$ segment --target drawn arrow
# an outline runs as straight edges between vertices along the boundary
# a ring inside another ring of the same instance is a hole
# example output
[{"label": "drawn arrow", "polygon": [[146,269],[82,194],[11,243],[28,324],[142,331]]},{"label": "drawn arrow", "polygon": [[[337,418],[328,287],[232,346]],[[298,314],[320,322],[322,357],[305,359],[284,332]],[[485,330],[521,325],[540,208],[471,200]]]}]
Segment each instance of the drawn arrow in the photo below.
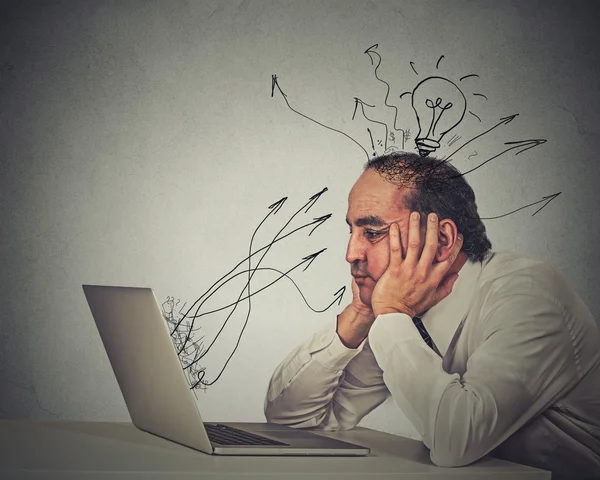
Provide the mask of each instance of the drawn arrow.
[{"label": "drawn arrow", "polygon": [[532,214],[532,216],[536,215],[539,212],[544,208],[552,201],[559,196],[563,192],[559,192],[552,195],[544,196],[541,200],[524,206],[512,211],[505,214],[493,217],[482,217],[481,220],[488,220],[501,218],[512,214],[529,207],[545,202],[541,207]]},{"label": "drawn arrow", "polygon": [[322,194],[328,191],[328,187],[324,187],[321,191],[313,195],[309,198],[309,203],[304,213],[307,213],[310,208],[319,200]]},{"label": "drawn arrow", "polygon": [[338,305],[341,305],[341,302],[343,297],[346,290],[346,286],[344,286],[338,290],[334,295],[336,297],[332,303],[324,310],[327,310],[336,300],[338,301]]},{"label": "drawn arrow", "polygon": [[326,248],[324,248],[319,251],[304,257],[303,256],[303,260],[309,261],[309,262],[305,267],[303,270],[305,272],[312,263],[322,252],[326,250]]},{"label": "drawn arrow", "polygon": [[[302,271],[306,270],[320,254],[324,252],[327,248],[324,248],[319,251],[301,258],[303,259],[298,263],[284,272],[271,267],[256,267],[251,270],[254,271],[273,271],[279,273],[279,276],[274,280],[255,291],[250,294],[250,296],[254,296],[286,277],[293,281],[289,274],[308,262],[308,263]],[[221,307],[198,314],[195,318],[199,318],[211,314],[219,312],[228,308],[232,307],[248,298],[248,296],[240,298],[237,300]],[[248,270],[243,270],[228,278],[225,284],[233,280],[237,277],[248,273]]]},{"label": "drawn arrow", "polygon": [[482,133],[474,137],[468,141],[463,144],[453,152],[441,160],[450,162],[453,160],[450,158],[463,148],[472,142],[490,132],[496,128],[502,125],[506,125],[516,118],[520,114],[513,114],[513,115],[506,117],[501,118],[499,122],[495,125]]},{"label": "drawn arrow", "polygon": [[[283,205],[287,199],[287,197],[283,197],[277,201],[272,204],[268,207],[269,211],[265,217],[261,221],[258,226],[253,233],[251,241],[251,245],[254,237],[259,228],[260,228],[270,215],[275,215]],[[189,312],[195,307],[202,298],[202,296],[194,302],[189,308],[176,325],[171,333],[173,333],[179,326],[184,319],[188,317]],[[192,326],[189,331],[185,341],[181,349],[183,349],[189,340],[193,326],[193,317],[192,320]],[[249,260],[251,256],[250,254],[244,261]],[[212,288],[218,281],[210,287]],[[200,304],[199,308],[203,304]],[[206,295],[207,291],[203,296]],[[236,266],[234,269],[238,267]]]},{"label": "drawn arrow", "polygon": [[319,217],[313,219],[313,223],[316,223],[316,226],[310,231],[308,235],[310,236],[317,228],[330,218],[331,218],[332,214],[331,213],[323,216]]},{"label": "drawn arrow", "polygon": [[504,150],[498,154],[492,157],[473,168],[450,178],[455,178],[466,175],[480,168],[487,163],[512,150],[523,148],[514,154],[517,155],[537,146],[546,143],[546,139],[533,139],[531,140],[527,140],[511,142],[505,142],[505,145],[511,145],[511,147]]},{"label": "drawn arrow", "polygon": [[[293,284],[300,294],[307,306],[313,311],[317,313],[321,313],[324,312],[337,302],[339,306],[340,305],[346,290],[346,286],[342,286],[334,295],[334,300],[328,305],[322,309],[318,310],[311,306],[308,302],[306,298],[298,286],[292,278],[286,275],[286,276]],[[181,367],[185,370],[194,366],[202,357],[195,356],[195,358],[184,365],[183,363]],[[195,351],[196,353],[201,350],[197,345],[197,343],[194,343]],[[263,270],[272,270],[282,274],[284,273],[274,269],[266,268]],[[201,341],[206,337],[204,336],[199,340]],[[203,380],[204,377],[202,376],[199,380]],[[202,349],[204,346],[202,344]],[[200,355],[203,353],[201,351]],[[202,383],[201,381],[197,383]],[[213,381],[211,384],[215,382]],[[205,384],[208,386],[209,384]]]},{"label": "drawn arrow", "polygon": [[[286,271],[281,273],[281,275],[273,281],[252,293],[254,296],[269,287],[283,278],[288,276],[291,272],[305,263],[309,262],[307,266],[302,270],[305,271],[312,263],[326,248],[302,258],[302,261]],[[189,364],[186,368],[188,368],[203,358],[210,350],[224,329],[227,322],[225,321],[213,339],[211,343],[207,348],[194,362]],[[238,298],[237,301],[230,304],[214,310],[202,313],[202,314],[198,316],[202,316],[218,312],[233,306],[234,307],[240,302],[247,298]],[[245,271],[239,273],[235,276],[247,273],[246,271]],[[227,362],[223,368],[224,369],[227,364]]]},{"label": "drawn arrow", "polygon": [[[238,296],[238,300],[234,303],[234,307],[225,320],[221,328],[213,340],[213,344],[224,328],[235,311],[246,289],[249,293],[246,298],[250,298],[250,288],[249,286],[257,268],[258,268],[265,257],[282,232],[302,210],[306,207],[305,213],[319,200],[322,194],[329,190],[325,186],[323,189],[310,197],[307,203],[294,213],[291,217],[277,233],[270,243],[265,248],[260,250],[265,250],[257,263],[255,268],[251,270],[249,262],[249,276],[246,284]],[[199,310],[212,295],[227,282],[223,282],[220,286],[216,288],[213,292],[206,296],[200,303],[198,298],[194,304],[198,304],[195,314],[192,317],[192,329],[193,323],[198,316]],[[258,229],[272,211],[271,211],[259,225],[252,236],[252,240]],[[249,309],[244,327],[245,328],[248,320],[251,306],[249,304]],[[191,329],[189,329],[186,342],[190,340],[191,334]],[[248,260],[252,257],[253,253],[250,251],[249,256],[243,261]],[[186,317],[193,307],[193,305],[181,320]],[[228,273],[217,282],[211,288],[228,275]],[[208,353],[208,348],[203,354]],[[237,266],[229,272],[230,274]],[[244,262],[242,261],[238,266]]]},{"label": "drawn arrow", "polygon": [[[368,117],[365,112],[364,107],[366,105],[370,107],[374,106],[367,104],[361,100],[357,97],[355,97],[355,114],[358,107],[360,106],[361,111],[365,119],[371,122],[381,125],[385,128],[385,145],[384,150],[387,150],[387,141],[389,132],[387,124],[383,122],[374,120]],[[355,116],[353,115],[353,121]]]},{"label": "drawn arrow", "polygon": [[276,214],[286,201],[287,201],[288,197],[283,197],[283,198],[272,204],[267,207],[272,210],[273,210],[273,214]]},{"label": "drawn arrow", "polygon": [[376,50],[379,44],[375,44],[367,49],[364,53],[368,55],[371,61],[371,65],[374,65],[377,60],[377,64],[374,69],[374,75],[377,80],[382,83],[386,86],[386,94],[384,100],[384,105],[394,110],[394,117],[393,126],[395,131],[402,131],[404,136],[404,130],[397,127],[398,108],[394,105],[389,104],[388,100],[391,88],[389,83],[381,78],[378,74],[378,70],[382,62],[382,58],[380,54]]},{"label": "drawn arrow", "polygon": [[[204,293],[191,305],[175,327],[176,329],[184,318],[196,318],[188,314],[204,299],[205,301],[223,285],[216,286],[241,265],[255,255],[270,248],[274,244],[284,239],[298,231],[313,225],[317,224],[311,231],[309,235],[319,226],[331,217],[332,213],[321,217],[318,217],[307,223],[296,228],[285,235],[277,238],[279,234],[304,207],[312,207],[325,191],[329,191],[326,187],[310,197],[308,202],[301,207],[290,219],[278,233],[275,238],[270,243],[255,251],[243,259],[228,272],[212,284],[208,290]],[[267,207],[271,210],[261,222],[253,234],[254,235],[258,229],[270,214],[275,214],[287,199],[287,196]],[[203,301],[198,307],[198,310],[202,305]],[[217,287],[212,293],[210,291]]]},{"label": "drawn arrow", "polygon": [[[365,105],[374,109],[375,105],[371,105],[366,103],[357,97],[354,97],[355,105],[355,107],[353,113],[352,120],[356,119],[355,118],[356,113],[358,109],[358,108],[360,104],[362,108],[363,105]],[[363,112],[364,114],[364,109]]]},{"label": "drawn arrow", "polygon": [[[321,217],[317,217],[312,221],[301,226],[280,237],[272,243],[275,244],[298,231],[313,225],[317,224],[311,231],[311,233],[319,226],[321,225],[332,216],[332,214],[328,214]],[[189,314],[193,307],[205,297],[216,285],[222,281],[242,264],[247,261],[249,257],[243,259],[227,273],[218,280],[203,294],[196,300],[192,306],[184,315],[185,318],[196,318],[196,315],[189,315]],[[251,256],[253,256],[268,248],[270,244],[269,244],[253,252]],[[206,298],[204,300],[208,300],[214,293],[227,282],[224,282]],[[180,321],[175,328],[179,326]]]},{"label": "drawn arrow", "polygon": [[272,92],[271,96],[273,97],[276,88],[280,92],[289,109],[298,115],[327,129],[338,133],[344,136],[350,140],[358,146],[365,154],[368,159],[369,155],[368,153],[361,144],[347,134],[341,131],[328,126],[298,111],[291,106],[288,100],[287,96],[282,90],[278,82],[278,79],[276,75],[272,75]]},{"label": "drawn arrow", "polygon": [[[306,304],[311,310],[317,313],[321,313],[329,309],[336,302],[340,305],[346,290],[346,286],[342,286],[334,295],[334,300],[328,305],[322,309],[318,310],[311,306],[302,292],[294,280],[283,272],[276,269],[268,268],[262,268],[259,270],[269,270],[277,272],[289,279],[298,291]],[[192,389],[197,387],[200,384],[207,386],[214,384],[219,378],[225,367],[224,366],[221,372],[213,382],[207,383],[203,382],[204,376],[204,369],[197,373],[199,373],[198,381],[192,386]],[[182,368],[185,370],[194,366],[204,356],[202,351],[201,353],[188,363],[184,365],[182,363]],[[195,342],[196,352],[200,351]],[[241,272],[240,274],[247,273],[245,272]],[[204,335],[201,340],[205,339]]]},{"label": "drawn arrow", "polygon": [[[253,233],[250,242],[250,253],[247,259],[249,269],[251,269],[251,261],[250,259],[252,255],[252,243],[257,232],[270,215],[275,215],[286,201],[288,197],[284,197],[275,202],[268,207],[269,211],[265,217],[261,221]],[[181,347],[180,353],[186,346],[188,341],[190,340],[194,325],[195,319],[195,315],[192,319],[192,323],[187,333],[186,338]],[[176,330],[183,319],[187,317],[189,313],[200,300],[196,300],[185,315],[181,318],[179,323],[175,327]],[[248,280],[244,290],[248,289],[249,294],[250,292],[250,283],[253,274],[249,274]],[[197,313],[206,300],[203,300],[198,306],[196,312]],[[260,263],[268,251],[268,248],[259,261]],[[240,294],[240,297],[243,293],[243,290]],[[249,312],[251,307],[249,305]]]},{"label": "drawn arrow", "polygon": [[364,53],[368,55],[371,61],[371,65],[374,65],[374,55],[378,57],[378,62],[377,67],[380,65],[382,57],[375,51],[378,47],[378,44],[373,45],[367,49],[366,49]]}]

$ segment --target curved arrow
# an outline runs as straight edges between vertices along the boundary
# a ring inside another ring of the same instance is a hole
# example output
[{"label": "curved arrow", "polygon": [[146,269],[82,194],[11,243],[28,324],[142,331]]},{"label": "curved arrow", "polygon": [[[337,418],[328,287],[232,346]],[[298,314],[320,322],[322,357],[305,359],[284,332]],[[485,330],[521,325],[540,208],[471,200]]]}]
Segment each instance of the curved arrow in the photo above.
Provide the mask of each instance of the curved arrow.
[{"label": "curved arrow", "polygon": [[[364,106],[366,105],[370,107],[374,107],[371,105],[367,104],[361,100],[357,97],[355,97],[355,113],[357,109],[360,104],[360,107],[363,115],[365,119],[371,122],[381,125],[385,128],[385,145],[384,150],[387,150],[387,145],[388,135],[389,133],[387,124],[383,122],[374,120],[369,118],[366,114],[364,110]],[[354,120],[354,116],[353,114],[353,118]]]},{"label": "curved arrow", "polygon": [[[270,267],[261,267],[253,269],[255,271],[269,271],[279,273],[280,275],[277,279],[261,288],[261,289],[251,293],[250,296],[254,296],[269,287],[283,278],[287,278],[291,282],[298,292],[309,309],[316,313],[322,313],[329,309],[334,303],[338,302],[339,305],[347,287],[344,286],[334,293],[334,300],[323,309],[317,309],[310,304],[303,293],[300,288],[294,280],[289,274],[290,273],[301,265],[309,260],[308,258],[304,257],[302,262],[286,272]],[[235,302],[229,304],[210,311],[201,313],[196,318],[221,311],[233,306]],[[236,276],[242,275],[249,272],[245,270],[234,275]],[[239,300],[241,301],[245,300],[249,297],[244,297]],[[234,277],[228,280],[228,281],[233,279]]]},{"label": "curved arrow", "polygon": [[[275,242],[283,231],[302,210],[306,207],[305,213],[319,200],[322,194],[329,190],[325,186],[323,189],[310,197],[307,203],[303,205],[300,209],[296,211],[277,233],[271,242],[267,245],[265,250],[258,262],[254,270],[258,267]],[[249,278],[243,289],[239,294],[237,302],[235,302],[234,307],[225,320],[222,327],[213,340],[212,346],[235,311],[245,290],[247,289],[255,272],[255,271],[249,274]],[[199,310],[203,305],[216,291],[216,290],[203,300],[200,303],[196,309],[195,315],[191,318],[195,319],[198,315]],[[245,328],[249,317],[247,317],[243,328]],[[208,353],[210,346],[204,353],[203,356]],[[188,340],[190,334],[188,331]],[[193,320],[192,321],[192,329],[193,327]]]},{"label": "curved arrow", "polygon": [[285,93],[281,89],[279,85],[278,80],[276,75],[272,75],[272,92],[271,96],[273,97],[275,88],[280,92],[289,109],[295,113],[323,127],[327,129],[338,133],[344,136],[356,144],[365,154],[369,159],[369,155],[362,145],[355,140],[347,134],[341,131],[328,126],[294,109],[290,104]]},{"label": "curved arrow", "polygon": [[[542,206],[535,211],[532,215],[533,216],[540,212],[544,208],[552,201],[559,196],[563,192],[559,192],[554,194],[542,197],[542,199],[532,203],[526,205],[504,214],[491,217],[478,217],[482,220],[492,220],[502,218],[510,215],[522,210],[541,203],[546,202]],[[477,217],[473,217],[465,215],[461,213],[451,209],[456,215],[471,219],[477,219]],[[449,208],[447,204],[445,208]]]},{"label": "curved arrow", "polygon": [[[283,197],[277,201],[272,204],[268,207],[269,211],[265,217],[261,221],[258,226],[253,233],[252,238],[254,238],[254,236],[258,230],[260,228],[270,215],[275,215],[280,209],[286,201],[288,197]],[[197,299],[182,317],[174,328],[173,332],[177,329],[183,320],[183,319],[188,318],[189,313],[199,301],[201,299]],[[187,337],[183,344],[182,349],[184,348],[186,344],[189,339],[189,331]],[[190,331],[193,327],[193,318],[192,321],[192,325]],[[250,260],[250,256],[246,259]],[[237,266],[233,269],[237,268]]]},{"label": "curved arrow", "polygon": [[539,212],[544,208],[552,201],[563,192],[559,192],[552,195],[542,197],[542,200],[529,204],[512,211],[505,214],[493,217],[483,217],[480,219],[485,220],[496,219],[504,217],[529,207],[536,205],[545,201],[544,205],[534,212],[532,216],[536,215]]},{"label": "curved arrow", "polygon": [[[386,86],[386,94],[384,100],[384,105],[395,110],[393,126],[394,130],[402,132],[404,138],[404,130],[397,127],[398,108],[394,105],[388,104],[388,100],[390,91],[390,84],[386,81],[381,78],[378,74],[378,70],[382,62],[382,58],[380,54],[376,50],[379,44],[375,44],[367,49],[364,53],[368,55],[371,61],[371,65],[375,64],[374,55],[377,59],[377,64],[374,69],[374,74],[375,78]],[[403,150],[404,146],[403,144],[402,148]]]},{"label": "curved arrow", "polygon": [[[288,274],[290,273],[304,264],[308,262],[308,263],[302,271],[305,271],[320,254],[326,250],[326,248],[321,249],[321,250],[302,258],[300,262],[286,271],[282,272],[276,269],[269,267],[254,267],[250,272],[263,271],[276,271],[280,273],[279,277],[270,283],[253,292],[250,296],[254,296],[272,285],[286,276],[291,279]],[[188,317],[190,319],[194,319],[224,310],[235,305],[248,298],[247,296],[240,298],[234,302],[219,308]],[[242,270],[229,278],[218,288],[220,288],[237,277],[244,274],[249,273],[249,270]]]},{"label": "curved arrow", "polygon": [[[326,248],[305,257],[303,257],[302,261],[297,264],[285,272],[281,272],[281,275],[270,283],[264,286],[251,295],[255,295],[259,293],[288,275],[294,270],[303,264],[309,262],[307,266],[302,270],[305,271],[312,263]],[[203,358],[214,344],[219,336],[222,332],[227,322],[225,321],[213,339],[211,343],[203,353],[196,359],[194,363]],[[245,299],[240,298],[235,302],[214,310],[197,315],[199,317],[220,311],[236,305],[241,301]],[[238,275],[248,273],[244,271],[239,273]],[[193,364],[189,364],[186,368],[188,368]],[[256,267],[254,271],[259,270]],[[243,328],[245,328],[245,324]]]},{"label": "curved arrow", "polygon": [[[296,232],[312,225],[317,225],[310,231],[309,236],[321,225],[333,215],[330,214],[315,218],[310,222],[300,226],[262,247],[243,259],[228,272],[212,284],[208,290],[199,297],[189,308],[174,328],[177,328],[184,318],[192,318],[188,315],[194,307],[205,297],[209,295],[206,300],[216,292],[223,285],[219,285],[211,294],[210,292],[223,280],[251,257],[258,253],[267,249],[272,245],[288,237]],[[308,205],[307,212],[320,197],[323,193],[327,191],[327,186],[324,189],[309,198],[309,202],[302,206],[300,210]],[[273,210],[266,216],[268,217],[271,213],[275,214],[287,199],[286,196],[268,207]]]},{"label": "curved arrow", "polygon": [[480,168],[489,162],[508,152],[517,148],[526,147],[514,154],[516,155],[522,153],[525,151],[540,145],[546,143],[546,139],[533,139],[531,140],[527,140],[511,142],[505,142],[505,145],[511,145],[511,147],[504,150],[498,154],[494,156],[483,162],[477,166],[467,171],[451,177],[449,178],[455,178],[466,175]]},{"label": "curved arrow", "polygon": [[520,114],[513,114],[513,115],[506,117],[501,118],[497,124],[466,142],[450,154],[442,158],[442,160],[450,162],[452,161],[451,157],[466,146],[477,139],[487,134],[498,127],[502,125],[506,125],[516,118]]}]

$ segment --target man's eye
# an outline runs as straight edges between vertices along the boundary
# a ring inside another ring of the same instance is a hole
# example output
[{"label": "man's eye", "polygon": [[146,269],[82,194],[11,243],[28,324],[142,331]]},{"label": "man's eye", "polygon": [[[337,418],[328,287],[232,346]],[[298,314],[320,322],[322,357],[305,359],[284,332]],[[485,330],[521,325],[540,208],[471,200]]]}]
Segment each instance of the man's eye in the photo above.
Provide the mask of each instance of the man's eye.
[{"label": "man's eye", "polygon": [[383,235],[388,231],[386,230],[365,230],[364,234],[367,239],[372,240],[376,239]]}]

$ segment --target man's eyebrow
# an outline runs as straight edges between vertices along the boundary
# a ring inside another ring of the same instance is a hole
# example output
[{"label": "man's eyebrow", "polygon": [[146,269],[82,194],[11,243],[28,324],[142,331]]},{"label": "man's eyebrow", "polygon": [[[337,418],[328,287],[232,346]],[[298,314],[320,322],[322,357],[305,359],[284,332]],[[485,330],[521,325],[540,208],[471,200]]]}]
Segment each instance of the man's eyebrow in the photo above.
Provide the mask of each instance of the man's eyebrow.
[{"label": "man's eyebrow", "polygon": [[[386,227],[390,225],[379,217],[374,215],[363,216],[359,218],[354,222],[357,227],[369,226],[380,227]],[[351,224],[346,220],[349,225]]]}]

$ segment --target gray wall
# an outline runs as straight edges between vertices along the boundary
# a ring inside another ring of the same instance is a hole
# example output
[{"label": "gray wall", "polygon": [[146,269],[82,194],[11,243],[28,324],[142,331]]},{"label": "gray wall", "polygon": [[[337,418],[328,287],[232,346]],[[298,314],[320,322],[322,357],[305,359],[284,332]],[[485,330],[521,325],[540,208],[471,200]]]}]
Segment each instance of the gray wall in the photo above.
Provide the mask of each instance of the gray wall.
[{"label": "gray wall", "polygon": [[[414,150],[415,115],[400,95],[427,75],[440,74],[455,80],[472,73],[480,75],[460,83],[478,120],[469,113],[456,131],[464,143],[512,113],[520,116],[456,155],[455,164],[463,171],[500,152],[504,142],[540,138],[548,142],[521,154],[508,153],[468,175],[484,217],[499,216],[559,191],[563,193],[534,217],[535,206],[486,223],[495,250],[517,250],[547,261],[562,270],[599,319],[598,285],[600,278],[598,195],[599,110],[597,9],[594,2],[506,1],[266,1],[15,2],[0,13],[0,209],[0,346],[1,416],[127,421],[127,412],[80,287],[84,283],[152,286],[161,301],[171,295],[189,304],[246,255],[252,233],[274,201],[286,195],[289,201],[260,230],[254,245],[264,245],[311,195],[328,186],[328,190],[311,210],[296,217],[293,226],[329,212],[334,215],[311,235],[295,235],[273,247],[263,265],[282,270],[293,267],[303,256],[328,247],[308,269],[291,274],[311,305],[321,309],[349,279],[344,257],[347,229],[344,222],[347,193],[367,157],[352,141],[293,113],[278,94],[270,95],[274,73],[293,108],[349,135],[370,150],[367,126],[380,135],[375,126],[352,116],[357,96],[371,105],[367,114],[390,123],[392,110],[383,106],[386,87],[375,79],[366,49],[376,43],[383,60],[378,74],[391,83],[390,102],[399,105],[398,125],[412,130],[405,149]],[[285,279],[252,298],[252,313],[237,352],[218,383],[197,394],[207,419],[262,421],[262,401],[273,368],[296,343],[333,319],[344,303],[321,314],[310,311],[290,281]],[[231,350],[245,318],[239,311],[206,361],[207,377],[212,379]],[[413,436],[414,431],[390,401],[363,421],[365,425]],[[217,309],[239,293],[241,284],[230,283],[205,305]],[[203,317],[201,332],[209,338],[226,317],[221,313]],[[276,278],[274,271],[256,272],[254,290]],[[440,155],[452,150],[444,144]]]}]

